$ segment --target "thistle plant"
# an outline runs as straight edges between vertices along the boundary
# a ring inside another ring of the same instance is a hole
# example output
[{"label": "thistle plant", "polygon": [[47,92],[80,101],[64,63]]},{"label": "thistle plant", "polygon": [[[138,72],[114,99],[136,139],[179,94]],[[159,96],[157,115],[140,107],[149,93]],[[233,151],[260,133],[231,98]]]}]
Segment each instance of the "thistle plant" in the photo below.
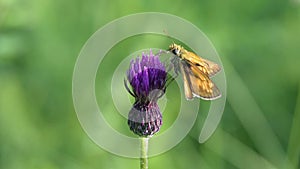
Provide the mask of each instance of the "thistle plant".
[{"label": "thistle plant", "polygon": [[[137,57],[136,59],[131,61],[130,66],[127,72],[127,80],[125,80],[125,86],[127,90],[135,99],[134,103],[128,115],[128,123],[130,130],[141,138],[141,154],[140,163],[141,169],[145,169],[148,168],[147,152],[148,150],[148,139],[153,135],[159,131],[162,124],[162,115],[160,111],[159,107],[157,103],[158,99],[164,95],[166,89],[167,73],[164,64],[159,60],[159,56],[153,54],[151,50],[149,54],[143,53],[141,58]],[[127,81],[129,82],[131,89],[127,86]]]}]

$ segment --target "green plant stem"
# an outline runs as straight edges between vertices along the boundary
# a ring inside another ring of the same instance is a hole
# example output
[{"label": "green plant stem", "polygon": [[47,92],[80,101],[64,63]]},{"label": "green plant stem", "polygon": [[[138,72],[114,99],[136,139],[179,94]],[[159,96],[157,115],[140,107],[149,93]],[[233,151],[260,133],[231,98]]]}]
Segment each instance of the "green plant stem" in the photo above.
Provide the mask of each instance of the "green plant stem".
[{"label": "green plant stem", "polygon": [[141,140],[141,147],[140,162],[140,169],[148,169],[148,154],[147,156],[148,152],[148,140],[149,138],[142,137]]}]

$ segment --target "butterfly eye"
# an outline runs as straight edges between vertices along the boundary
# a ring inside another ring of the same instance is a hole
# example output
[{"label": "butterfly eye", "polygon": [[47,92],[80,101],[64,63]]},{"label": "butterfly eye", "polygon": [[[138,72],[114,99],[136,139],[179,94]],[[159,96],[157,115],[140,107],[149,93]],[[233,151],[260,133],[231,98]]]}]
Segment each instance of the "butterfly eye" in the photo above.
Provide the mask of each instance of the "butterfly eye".
[{"label": "butterfly eye", "polygon": [[177,49],[176,48],[172,48],[170,51],[175,55],[179,54],[178,53]]},{"label": "butterfly eye", "polygon": [[169,51],[170,51],[175,55],[179,56],[180,58],[181,52],[181,48],[174,44],[171,44],[169,47]]},{"label": "butterfly eye", "polygon": [[175,50],[176,55],[180,56],[178,55],[180,55],[180,51],[177,47]]}]

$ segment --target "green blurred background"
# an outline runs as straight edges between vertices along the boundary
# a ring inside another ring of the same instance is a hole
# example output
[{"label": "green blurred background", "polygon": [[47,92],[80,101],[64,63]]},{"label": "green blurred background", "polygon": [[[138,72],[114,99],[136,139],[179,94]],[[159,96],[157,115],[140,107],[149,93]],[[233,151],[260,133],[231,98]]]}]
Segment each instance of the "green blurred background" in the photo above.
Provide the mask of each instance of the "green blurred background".
[{"label": "green blurred background", "polygon": [[[171,150],[161,155],[150,158],[149,168],[172,168],[176,169],[195,168],[231,169],[238,168],[246,169],[251,168],[299,168],[300,136],[300,55],[300,0],[208,1],[160,1],[132,0],[124,1],[66,0],[62,1],[54,0],[0,0],[0,168],[7,169],[96,169],[139,168],[139,160],[116,156],[101,149],[89,139],[81,127],[74,111],[72,99],[72,75],[77,56],[87,39],[98,29],[107,23],[122,16],[139,12],[163,12],[173,14],[186,19],[201,29],[209,38],[215,46],[222,60],[227,78],[228,88],[227,103],[221,123],[216,132],[205,144],[199,144],[192,131],[181,143]],[[130,48],[117,48],[111,52],[120,59],[134,51]],[[136,49],[149,47],[148,43],[141,45],[138,36],[127,44],[137,45]],[[176,117],[176,114],[165,120],[168,127]],[[128,132],[125,119],[125,127],[119,126],[120,130]],[[150,37],[153,45],[155,37]],[[202,123],[201,118],[196,123]]]}]

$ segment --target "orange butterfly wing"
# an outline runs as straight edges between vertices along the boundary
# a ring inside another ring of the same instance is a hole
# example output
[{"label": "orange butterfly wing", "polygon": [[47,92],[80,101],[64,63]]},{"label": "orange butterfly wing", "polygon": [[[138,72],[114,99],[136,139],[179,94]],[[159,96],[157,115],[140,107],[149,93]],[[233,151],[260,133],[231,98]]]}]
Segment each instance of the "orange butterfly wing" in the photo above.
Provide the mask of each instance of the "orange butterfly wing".
[{"label": "orange butterfly wing", "polygon": [[193,56],[188,56],[184,55],[183,60],[181,60],[180,64],[180,68],[184,83],[184,87],[185,95],[188,100],[190,100],[194,97],[198,97],[207,100],[212,100],[220,97],[222,95],[217,87],[209,77],[215,74],[220,71],[220,67],[216,64],[212,62],[210,62],[214,64],[206,64],[205,62],[201,62],[197,65],[198,64],[190,63],[192,62],[194,58],[200,58],[196,61],[202,60],[200,61],[204,61],[204,59],[198,57],[198,56],[194,54]]},{"label": "orange butterfly wing", "polygon": [[198,69],[199,68],[193,65],[189,65],[191,71],[189,75],[189,78],[191,82],[191,86],[192,92],[194,96],[199,97],[206,100],[212,100],[220,97],[221,95],[221,94],[219,90],[212,80],[205,74]]},{"label": "orange butterfly wing", "polygon": [[[182,77],[184,85],[184,90],[185,96],[187,100],[191,100],[193,99],[193,95],[191,85],[192,85],[191,83],[189,70],[187,69],[187,65],[184,65],[187,63],[179,63],[180,70]],[[182,60],[181,62],[183,62]]]},{"label": "orange butterfly wing", "polygon": [[219,65],[213,62],[202,58],[195,54],[195,53],[184,50],[186,51],[182,54],[184,59],[189,62],[189,63],[194,65],[198,67],[199,70],[205,74],[206,74],[210,77],[214,75],[220,71],[221,69]]}]

